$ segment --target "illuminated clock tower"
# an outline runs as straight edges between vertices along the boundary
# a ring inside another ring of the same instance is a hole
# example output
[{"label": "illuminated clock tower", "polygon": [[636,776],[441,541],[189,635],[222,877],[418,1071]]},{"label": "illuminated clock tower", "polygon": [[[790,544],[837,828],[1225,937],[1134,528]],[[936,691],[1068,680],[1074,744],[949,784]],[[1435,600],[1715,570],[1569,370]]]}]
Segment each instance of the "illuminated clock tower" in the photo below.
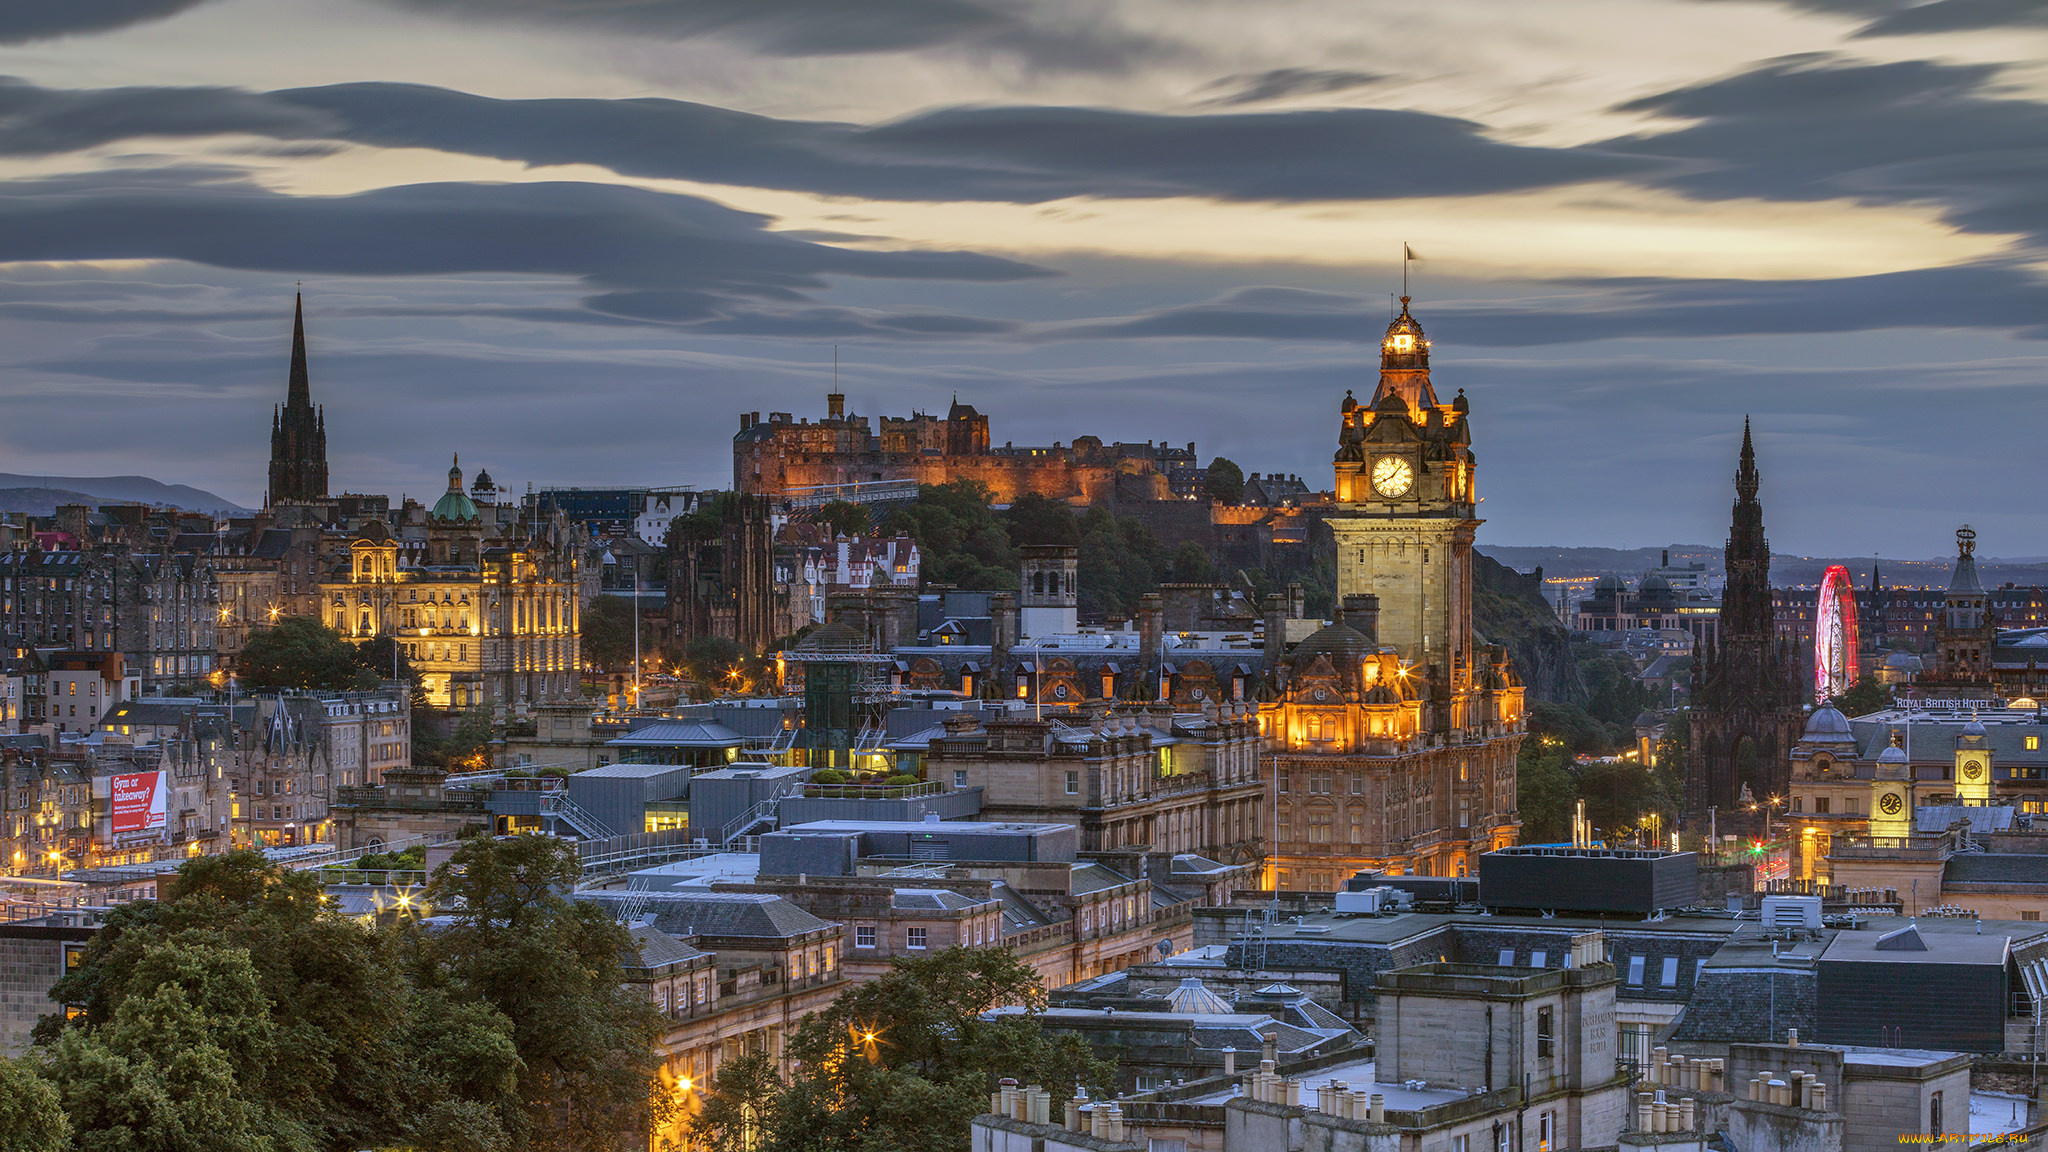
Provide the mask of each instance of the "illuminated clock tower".
[{"label": "illuminated clock tower", "polygon": [[[1383,341],[1380,381],[1369,405],[1360,405],[1347,393],[1335,466],[1336,510],[1329,520],[1337,544],[1337,597],[1368,593],[1379,598],[1379,642],[1394,648],[1441,703],[1473,685],[1471,586],[1472,545],[1479,523],[1466,399],[1462,391],[1448,404],[1440,403],[1430,378],[1429,343],[1403,297],[1401,313],[1389,326]],[[1431,728],[1452,722],[1440,715]]]},{"label": "illuminated clock tower", "polygon": [[1992,751],[1984,725],[1974,716],[1957,739],[1954,772],[1956,802],[1968,806],[1985,806],[1990,804],[1992,795]]}]

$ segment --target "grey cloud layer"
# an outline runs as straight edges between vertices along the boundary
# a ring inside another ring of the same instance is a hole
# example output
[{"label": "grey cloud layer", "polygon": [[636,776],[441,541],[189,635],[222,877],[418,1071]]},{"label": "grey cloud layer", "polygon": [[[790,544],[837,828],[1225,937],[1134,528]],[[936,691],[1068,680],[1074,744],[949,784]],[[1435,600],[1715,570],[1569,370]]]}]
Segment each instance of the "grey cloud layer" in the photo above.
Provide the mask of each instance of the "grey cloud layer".
[{"label": "grey cloud layer", "polygon": [[676,100],[492,99],[426,86],[362,83],[257,94],[228,89],[167,88],[60,91],[13,83],[0,87],[0,152],[45,155],[139,137],[244,133],[291,141],[336,140],[385,147],[417,147],[545,165],[589,163],[630,175],[895,200],[980,200],[1030,203],[1075,196],[1140,197],[1190,195],[1242,200],[1358,199],[1484,193],[1642,173],[1653,161],[1590,151],[1522,147],[1489,140],[1473,122],[1407,111],[1372,109],[1178,116],[1066,107],[951,108],[874,126],[776,119]]},{"label": "grey cloud layer", "polygon": [[132,24],[167,17],[200,4],[205,0],[7,0],[0,4],[0,43],[18,43],[69,35],[102,32]]},{"label": "grey cloud layer", "polygon": [[[542,273],[580,278],[597,290],[588,306],[615,315],[736,327],[774,321],[761,303],[800,306],[832,276],[981,281],[1011,280],[1045,274],[1029,265],[970,253],[853,251],[815,244],[765,231],[765,218],[689,197],[590,183],[412,185],[337,197],[290,197],[263,190],[218,173],[186,170],[98,174],[0,185],[0,261],[172,259],[230,268],[374,275],[423,275],[474,272]],[[941,328],[956,317],[868,318],[899,332]]]}]

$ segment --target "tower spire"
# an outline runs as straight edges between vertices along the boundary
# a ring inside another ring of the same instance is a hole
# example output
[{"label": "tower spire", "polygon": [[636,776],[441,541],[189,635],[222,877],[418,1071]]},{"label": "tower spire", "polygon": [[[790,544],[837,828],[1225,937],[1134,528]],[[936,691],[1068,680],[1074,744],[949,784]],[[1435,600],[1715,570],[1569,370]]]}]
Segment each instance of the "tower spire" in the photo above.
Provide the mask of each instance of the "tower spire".
[{"label": "tower spire", "polygon": [[1750,419],[1746,414],[1736,484],[1739,501],[1746,503],[1755,501],[1760,484],[1760,480],[1756,466],[1751,434]]},{"label": "tower spire", "polygon": [[274,409],[267,503],[315,501],[326,498],[328,481],[323,414],[311,401],[303,311],[303,294],[295,294],[293,333],[287,399],[283,407]]},{"label": "tower spire", "polygon": [[311,407],[303,315],[303,299],[301,294],[295,294],[295,308],[293,342],[289,376],[287,406],[292,408]]}]

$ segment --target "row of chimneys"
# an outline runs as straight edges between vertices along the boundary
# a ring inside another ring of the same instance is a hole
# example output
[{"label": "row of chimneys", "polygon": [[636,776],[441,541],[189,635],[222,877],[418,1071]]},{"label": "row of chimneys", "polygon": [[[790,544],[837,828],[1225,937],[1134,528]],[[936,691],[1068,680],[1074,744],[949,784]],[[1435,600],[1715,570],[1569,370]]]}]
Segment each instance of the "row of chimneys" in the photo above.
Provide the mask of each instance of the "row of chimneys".
[{"label": "row of chimneys", "polygon": [[1725,1091],[1725,1061],[1718,1059],[1687,1059],[1684,1055],[1671,1055],[1667,1048],[1660,1046],[1652,1049],[1652,1061],[1646,1077],[1651,1084],[1705,1091]]}]

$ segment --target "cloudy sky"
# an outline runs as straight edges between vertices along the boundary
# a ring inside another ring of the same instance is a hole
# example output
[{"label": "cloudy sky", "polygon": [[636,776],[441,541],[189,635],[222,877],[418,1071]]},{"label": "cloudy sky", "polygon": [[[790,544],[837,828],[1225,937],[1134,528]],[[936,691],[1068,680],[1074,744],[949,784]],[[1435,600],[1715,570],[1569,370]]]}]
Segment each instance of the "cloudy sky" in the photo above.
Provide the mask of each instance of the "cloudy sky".
[{"label": "cloudy sky", "polygon": [[336,488],[432,494],[453,451],[511,484],[725,484],[739,411],[821,414],[834,363],[856,413],[942,409],[955,394],[990,413],[996,441],[1165,440],[1326,483],[1344,389],[1369,391],[1404,240],[1422,256],[1411,281],[1441,388],[1468,391],[1489,521],[1482,543],[1634,546],[1721,538],[1743,414],[1756,418],[1770,532],[1779,551],[1937,556],[1967,519],[1989,555],[2041,554],[2048,319],[2048,6],[2040,0],[859,0],[11,0],[0,17],[0,473],[147,474],[254,504],[262,493],[270,405],[283,397],[292,291],[302,282]]}]

